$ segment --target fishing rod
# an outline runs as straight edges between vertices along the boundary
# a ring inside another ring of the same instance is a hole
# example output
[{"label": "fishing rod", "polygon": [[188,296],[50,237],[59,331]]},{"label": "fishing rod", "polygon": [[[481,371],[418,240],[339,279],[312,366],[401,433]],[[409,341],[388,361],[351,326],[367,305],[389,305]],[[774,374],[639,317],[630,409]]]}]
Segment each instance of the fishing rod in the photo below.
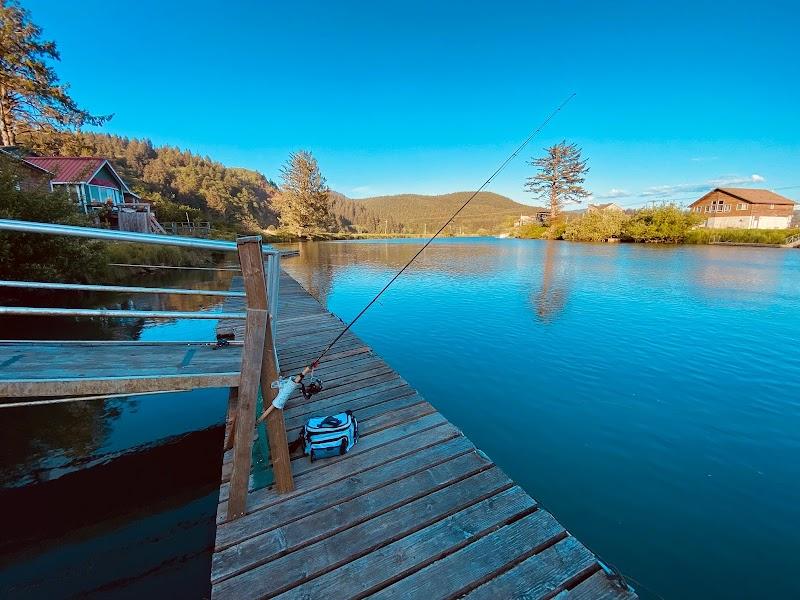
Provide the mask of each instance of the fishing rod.
[{"label": "fishing rod", "polygon": [[307,387],[303,382],[304,378],[316,368],[322,359],[333,347],[387,290],[411,265],[422,253],[467,206],[471,202],[541,131],[574,97],[577,93],[572,93],[542,121],[542,122],[500,165],[478,189],[470,195],[467,199],[409,260],[340,332],[333,339],[323,350],[317,358],[296,375],[285,378],[272,383],[272,387],[279,390],[278,394],[272,402],[258,419],[257,423],[262,422],[275,408],[282,409],[292,392],[300,385],[304,397],[308,398],[322,390],[322,384],[319,380],[312,381]]}]

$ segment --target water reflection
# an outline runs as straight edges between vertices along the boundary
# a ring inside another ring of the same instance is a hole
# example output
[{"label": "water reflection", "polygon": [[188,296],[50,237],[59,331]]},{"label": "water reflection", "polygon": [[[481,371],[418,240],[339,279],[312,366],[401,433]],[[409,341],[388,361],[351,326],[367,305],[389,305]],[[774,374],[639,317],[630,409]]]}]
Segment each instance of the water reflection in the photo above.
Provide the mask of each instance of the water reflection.
[{"label": "water reflection", "polygon": [[[112,421],[118,419],[122,412],[121,401],[102,401],[98,400],[51,405],[44,409],[34,407],[4,409],[3,416],[10,422],[16,423],[13,428],[4,428],[4,457],[0,474],[0,487],[14,487],[52,478],[52,469],[75,469],[90,461],[104,442],[110,431]],[[132,410],[135,401],[130,400]]]},{"label": "water reflection", "polygon": [[[4,287],[0,292],[0,306],[65,307],[184,311],[189,312],[212,309],[221,304],[223,298],[211,296],[148,294],[129,294],[74,292],[47,292]],[[66,340],[139,340],[145,328],[170,322],[163,320],[88,318],[2,316],[0,320],[0,329],[3,339],[29,340],[33,339]],[[130,271],[129,280],[121,284],[191,289],[229,290],[231,278],[235,273],[227,271],[178,271],[141,273]]]},{"label": "water reflection", "polygon": [[[0,546],[0,597],[54,597],[67,596],[138,597],[149,593],[207,598],[219,475],[220,457],[227,390],[198,390],[191,392],[3,409],[3,451],[0,461],[0,506],[19,517],[6,526]],[[212,340],[215,321],[6,317],[0,320],[0,337],[7,339],[91,340]],[[129,308],[187,311],[212,310],[222,302],[221,297],[143,294],[34,293],[3,289],[0,305]],[[172,271],[131,274],[122,284],[197,289],[228,289],[233,272]],[[117,364],[110,345],[108,365]],[[83,359],[77,351],[73,359],[78,363]]]},{"label": "water reflection", "polygon": [[545,323],[551,322],[564,310],[568,297],[568,282],[563,270],[559,268],[559,262],[557,246],[558,242],[551,240],[547,240],[544,252],[542,272],[542,283],[538,292],[533,296],[532,300],[538,318]]},{"label": "water reflection", "polygon": [[780,276],[787,266],[775,258],[790,256],[784,252],[779,254],[773,249],[737,248],[710,246],[701,250],[705,259],[701,261],[695,260],[687,261],[689,274],[696,286],[704,291],[710,296],[726,302],[733,302],[752,298],[753,294],[769,295],[775,293],[780,285]]}]

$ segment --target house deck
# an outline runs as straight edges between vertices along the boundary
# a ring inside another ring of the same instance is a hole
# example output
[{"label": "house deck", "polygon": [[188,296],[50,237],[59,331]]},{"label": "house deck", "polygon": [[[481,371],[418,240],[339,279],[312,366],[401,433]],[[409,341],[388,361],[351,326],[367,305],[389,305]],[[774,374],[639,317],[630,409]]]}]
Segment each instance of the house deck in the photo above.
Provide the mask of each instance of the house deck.
[{"label": "house deck", "polygon": [[[307,417],[351,409],[359,420],[361,437],[357,445],[345,456],[310,462],[307,457],[293,456],[292,467],[296,490],[282,495],[268,487],[249,491],[246,515],[226,523],[230,452],[224,458],[216,540],[211,577],[213,598],[418,598],[485,598],[634,599],[637,595],[607,576],[597,558],[507,476],[361,340],[349,331],[316,370],[326,388],[309,401],[296,394],[283,410],[289,439],[294,439]],[[285,273],[281,275],[276,346],[283,375],[298,373],[344,325]],[[228,299],[225,308],[241,309],[241,299]]]}]

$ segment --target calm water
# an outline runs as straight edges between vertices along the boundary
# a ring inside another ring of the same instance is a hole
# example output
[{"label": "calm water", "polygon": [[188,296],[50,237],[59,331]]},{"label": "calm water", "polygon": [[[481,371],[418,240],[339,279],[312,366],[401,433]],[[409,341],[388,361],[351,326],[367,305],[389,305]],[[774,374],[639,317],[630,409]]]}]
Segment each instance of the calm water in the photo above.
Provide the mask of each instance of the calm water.
[{"label": "calm water", "polygon": [[[140,598],[149,595],[199,598],[208,595],[221,459],[222,430],[228,397],[227,390],[209,390],[72,403],[41,407],[2,409],[0,420],[3,450],[0,460],[0,509],[15,517],[4,525],[0,543],[0,598],[86,597]],[[171,341],[214,341],[215,320],[113,320],[0,318],[3,339],[133,339]],[[20,304],[44,306],[72,305],[117,307],[132,298],[137,308],[187,311],[219,310],[219,297],[127,295],[71,295],[57,297],[40,295],[16,300]],[[232,272],[171,271],[165,274],[131,275],[131,283],[148,286],[228,289]],[[1,304],[15,303],[4,289]]]},{"label": "calm water", "polygon": [[[797,570],[800,546],[800,252],[776,249],[577,244],[535,241],[460,239],[437,241],[356,326],[355,331],[590,548],[644,585],[633,584],[645,599],[649,589],[666,598],[800,598]],[[339,242],[302,244],[302,256],[283,261],[286,268],[345,321],[352,317],[422,243],[417,239],[385,242]]]}]

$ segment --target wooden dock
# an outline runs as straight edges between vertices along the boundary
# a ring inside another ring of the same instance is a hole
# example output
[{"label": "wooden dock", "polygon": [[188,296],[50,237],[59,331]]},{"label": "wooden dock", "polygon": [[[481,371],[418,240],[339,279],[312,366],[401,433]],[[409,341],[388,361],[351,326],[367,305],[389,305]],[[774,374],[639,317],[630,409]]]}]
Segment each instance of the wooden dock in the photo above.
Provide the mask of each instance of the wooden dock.
[{"label": "wooden dock", "polygon": [[[307,401],[297,391],[283,410],[272,410],[265,423],[275,484],[256,489],[250,474],[258,392],[270,399],[276,394],[269,384],[279,376],[297,374],[346,326],[280,269],[280,251],[263,247],[260,237],[243,237],[234,242],[161,236],[0,219],[1,230],[190,247],[237,254],[242,275],[229,292],[102,285],[105,291],[137,293],[224,295],[227,299],[221,312],[198,312],[19,307],[0,307],[2,315],[95,317],[108,318],[220,319],[219,328],[235,335],[231,343],[48,341],[0,341],[0,398],[68,396],[52,400],[71,402],[120,395],[213,387],[229,387],[228,421],[217,514],[216,541],[210,578],[213,598],[425,598],[536,598],[629,600],[637,597],[590,552],[352,332],[346,332],[315,372],[324,382],[324,390]],[[351,409],[359,420],[360,441],[348,454],[311,463],[306,457],[289,455],[287,440],[295,438],[308,416],[334,413]],[[4,281],[0,285],[55,290],[96,291],[97,285]]]},{"label": "wooden dock", "polygon": [[[351,331],[346,334],[316,370],[325,389],[309,401],[296,394],[283,410],[288,438],[294,440],[307,417],[351,409],[359,420],[361,437],[357,445],[345,456],[311,462],[304,456],[291,457],[295,491],[282,494],[271,488],[249,490],[244,517],[226,520],[232,452],[226,453],[223,465],[216,543],[211,576],[213,598],[425,598],[483,598],[634,599],[637,595],[608,575],[596,557],[499,468]],[[287,274],[281,274],[275,345],[283,375],[297,374],[345,324],[329,312]],[[234,297],[226,301],[226,310],[240,310],[243,300]],[[243,326],[233,324],[241,340]]]}]

